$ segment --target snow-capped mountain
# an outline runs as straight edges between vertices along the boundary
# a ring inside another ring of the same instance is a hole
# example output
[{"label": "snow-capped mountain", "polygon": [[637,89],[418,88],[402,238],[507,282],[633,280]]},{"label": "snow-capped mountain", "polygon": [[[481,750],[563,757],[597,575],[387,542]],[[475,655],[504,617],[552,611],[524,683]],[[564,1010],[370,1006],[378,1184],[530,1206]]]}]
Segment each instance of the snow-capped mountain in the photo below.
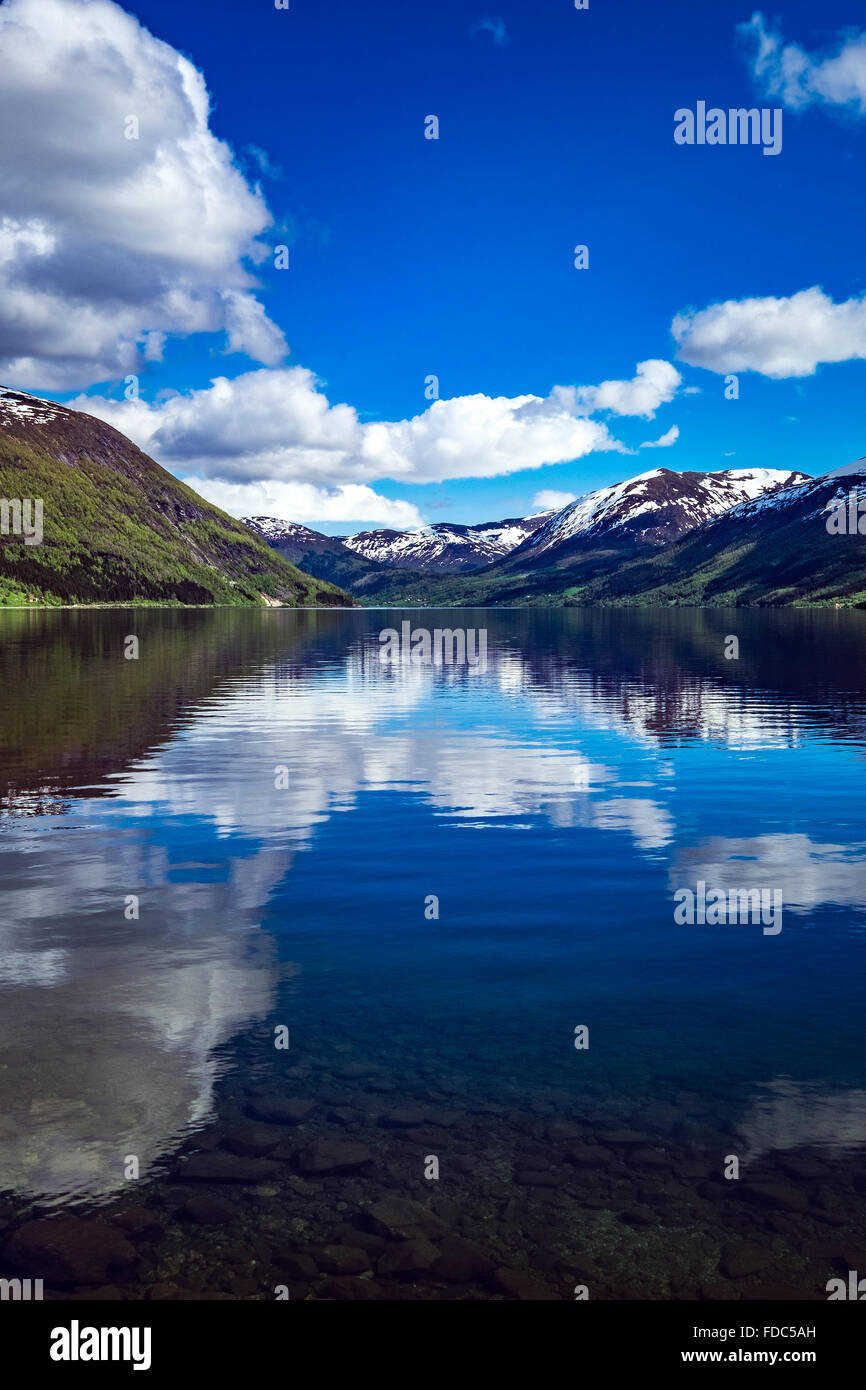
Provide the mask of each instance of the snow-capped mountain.
[{"label": "snow-capped mountain", "polygon": [[376,576],[390,573],[386,568],[347,548],[342,538],[328,536],[300,524],[266,516],[244,517],[242,522],[287,561],[315,577],[350,587],[359,592],[365,590]]},{"label": "snow-capped mountain", "polygon": [[620,546],[624,541],[637,546],[665,544],[739,504],[809,480],[806,474],[786,470],[770,469],[675,472],[659,467],[615,485],[586,494],[552,516],[524,545],[518,558],[535,560],[545,552],[571,541],[595,545],[606,539]]},{"label": "snow-capped mountain", "polygon": [[403,532],[387,529],[358,533],[347,538],[344,543],[350,550],[382,565],[419,572],[435,572],[441,574],[453,574],[477,569],[503,558],[522,544],[555,514],[547,511],[529,517],[472,525],[437,523],[415,531]]},{"label": "snow-capped mountain", "polygon": [[268,516],[242,517],[243,523],[251,527],[264,539],[270,541],[288,541],[296,539],[302,542],[315,538],[328,539],[319,533],[298,523],[290,522]]},{"label": "snow-capped mountain", "polygon": [[786,605],[804,602],[866,607],[866,535],[860,531],[861,520],[866,527],[866,462],[866,458],[812,479],[801,475],[794,485],[745,500],[711,519],[653,557],[649,564],[639,559],[593,579],[582,595],[582,601],[654,604],[682,603],[705,606]]},{"label": "snow-capped mountain", "polygon": [[344,550],[343,541],[339,538],[330,537],[300,524],[266,516],[243,517],[241,521],[269,544],[289,558],[288,552],[294,549],[300,554],[311,550],[323,553]]},{"label": "snow-capped mountain", "polygon": [[518,547],[554,514],[548,510],[534,516],[473,525],[440,523],[409,532],[384,529],[364,532],[345,538],[327,536],[303,525],[265,516],[243,518],[244,523],[286,559],[312,574],[368,593],[376,578],[402,571],[446,576],[474,571],[505,557]]},{"label": "snow-capped mountain", "polygon": [[815,477],[800,473],[791,473],[792,482],[780,488],[767,488],[752,493],[737,504],[718,513],[719,525],[705,528],[701,535],[707,538],[720,534],[732,534],[743,525],[759,519],[774,524],[783,524],[794,516],[803,521],[827,518],[832,507],[840,502],[847,503],[852,494],[866,503],[866,456],[854,462]]},{"label": "snow-capped mountain", "polygon": [[266,517],[245,518],[245,523],[286,559],[316,577],[332,581],[365,598],[429,597],[430,583],[449,582],[441,601],[461,602],[461,593],[453,587],[459,576],[473,581],[472,595],[478,600],[511,601],[540,594],[554,598],[563,585],[582,584],[640,554],[651,554],[738,505],[808,481],[807,474],[780,469],[728,470],[678,473],[658,467],[620,483],[587,494],[557,511],[475,525],[439,523],[411,531],[383,529],[357,533],[347,538],[329,537],[301,525]]},{"label": "snow-capped mountain", "polygon": [[67,408],[19,390],[0,387],[0,423],[8,427],[11,422],[26,422],[33,424],[48,424],[63,415],[73,414]]}]

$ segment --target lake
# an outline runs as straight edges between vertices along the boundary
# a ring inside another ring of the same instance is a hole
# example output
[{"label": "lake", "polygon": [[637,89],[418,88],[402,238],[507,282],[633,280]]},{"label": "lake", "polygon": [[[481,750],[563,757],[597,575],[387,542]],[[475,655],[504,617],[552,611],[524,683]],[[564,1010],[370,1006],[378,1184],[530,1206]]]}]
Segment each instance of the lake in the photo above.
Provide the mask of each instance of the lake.
[{"label": "lake", "polygon": [[[866,1266],[866,824],[866,614],[839,611],[537,610],[440,611],[0,610],[3,718],[0,730],[0,1274],[44,1277],[48,1297],[425,1299],[602,1299],[826,1298],[826,1280]],[[381,632],[411,625],[485,633],[486,660],[438,665],[383,659]]]}]

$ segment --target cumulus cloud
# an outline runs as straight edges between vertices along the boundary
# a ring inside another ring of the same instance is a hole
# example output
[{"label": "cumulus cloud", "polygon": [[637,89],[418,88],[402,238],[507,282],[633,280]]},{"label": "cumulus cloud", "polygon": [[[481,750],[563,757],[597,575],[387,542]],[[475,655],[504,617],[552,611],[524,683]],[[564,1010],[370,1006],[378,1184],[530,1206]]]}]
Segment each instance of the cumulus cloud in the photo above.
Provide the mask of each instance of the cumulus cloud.
[{"label": "cumulus cloud", "polygon": [[[170,337],[221,333],[225,352],[242,353],[264,367],[149,403],[83,396],[72,404],[115,425],[163,463],[232,511],[260,511],[263,490],[293,514],[312,520],[374,520],[404,526],[422,521],[413,504],[379,496],[370,485],[380,478],[415,484],[497,476],[581,458],[598,451],[629,452],[597,415],[652,417],[681,385],[677,368],[656,359],[638,364],[634,379],[554,388],[549,396],[488,397],[480,394],[435,401],[421,415],[397,421],[362,422],[353,406],[331,403],[311,371],[283,366],[288,345],[257,297],[254,270],[269,254],[262,237],[272,220],[258,183],[248,181],[229,146],[209,131],[210,101],[203,76],[189,61],[110,0],[5,0],[0,7],[0,174],[4,192],[0,224],[0,379],[26,389],[66,391],[126,375],[161,359]],[[259,147],[247,146],[247,154],[265,176],[279,173]],[[497,42],[506,36],[500,19],[481,23]]]},{"label": "cumulus cloud", "polygon": [[424,522],[415,504],[384,498],[368,486],[371,468],[360,459],[364,433],[355,410],[347,405],[331,406],[312,373],[303,367],[248,372],[234,379],[216,378],[209,388],[171,396],[156,403],[79,396],[69,404],[114,425],[165,466],[182,475],[197,492],[233,515],[270,514],[305,521],[368,521],[403,529]]},{"label": "cumulus cloud", "polygon": [[[381,499],[368,485],[379,478],[414,484],[472,477],[492,477],[577,459],[597,451],[628,452],[602,422],[587,417],[592,401],[616,401],[618,414],[644,412],[681,378],[668,363],[640,364],[635,382],[605,382],[602,387],[554,388],[549,396],[489,397],[481,394],[436,401],[421,415],[402,421],[361,422],[355,409],[347,404],[331,404],[313,373],[301,366],[254,370],[232,379],[218,376],[208,388],[173,395],[153,403],[82,395],[69,403],[114,425],[164,465],[188,478],[192,486],[233,513],[261,511],[261,487],[305,507],[291,511],[296,520],[389,520],[389,524],[419,524],[419,515],[412,504]],[[643,368],[652,366],[655,383],[650,391]],[[349,502],[360,510],[344,511]]]},{"label": "cumulus cloud", "polygon": [[250,268],[268,254],[260,238],[272,220],[259,188],[250,186],[236,164],[231,149],[209,131],[209,100],[203,76],[188,60],[109,0],[6,0],[0,7],[0,175],[3,187],[3,212],[0,218],[0,376],[7,382],[37,389],[70,389],[135,371],[143,360],[158,360],[167,335],[224,332],[228,349],[273,366],[288,351],[282,334],[253,295],[257,283]]},{"label": "cumulus cloud", "polygon": [[753,75],[768,96],[777,97],[788,107],[798,109],[817,103],[844,108],[866,116],[866,32],[846,32],[838,37],[833,48],[822,55],[810,53],[798,44],[784,42],[780,33],[770,28],[762,12],[756,12],[749,21],[738,26],[738,32],[747,50]]},{"label": "cumulus cloud", "polygon": [[122,431],[162,463],[237,484],[269,477],[286,481],[367,482],[372,475],[357,459],[364,436],[355,409],[347,405],[331,406],[311,371],[301,367],[255,370],[231,379],[217,376],[208,388],[173,395],[157,402],[115,400],[94,396],[80,396],[69,404],[103,419]]},{"label": "cumulus cloud", "polygon": [[642,448],[664,448],[672,446],[677,440],[680,432],[678,426],[674,425],[655,441],[646,441],[639,446]]},{"label": "cumulus cloud", "polygon": [[569,492],[553,490],[541,490],[533,497],[531,505],[533,509],[538,511],[559,510],[576,500],[577,494]]},{"label": "cumulus cloud", "polygon": [[393,500],[383,496],[370,487],[358,484],[351,484],[330,488],[321,488],[309,483],[255,482],[240,484],[192,476],[185,480],[195,491],[229,514],[238,517],[263,515],[295,520],[305,523],[322,522],[351,525],[357,522],[373,523],[377,526],[405,530],[422,527],[425,521],[415,504],[401,499]]},{"label": "cumulus cloud", "polygon": [[660,406],[671,401],[682,382],[680,374],[672,364],[664,360],[650,359],[637,365],[635,377],[629,381],[609,380],[597,386],[557,387],[552,394],[557,401],[575,414],[587,415],[607,410],[614,415],[637,416],[651,420]]},{"label": "cumulus cloud", "polygon": [[423,414],[404,421],[371,423],[364,427],[362,459],[376,475],[425,483],[464,477],[491,477],[576,459],[596,451],[624,451],[624,446],[610,434],[605,424],[569,409],[568,388],[555,388],[549,397],[526,396],[493,398],[479,394],[436,401]]},{"label": "cumulus cloud", "polygon": [[786,298],[768,297],[726,301],[699,311],[690,310],[674,317],[671,330],[678,345],[678,357],[688,363],[719,373],[754,371],[775,379],[813,375],[819,364],[866,358],[866,295],[836,304],[817,285]]}]

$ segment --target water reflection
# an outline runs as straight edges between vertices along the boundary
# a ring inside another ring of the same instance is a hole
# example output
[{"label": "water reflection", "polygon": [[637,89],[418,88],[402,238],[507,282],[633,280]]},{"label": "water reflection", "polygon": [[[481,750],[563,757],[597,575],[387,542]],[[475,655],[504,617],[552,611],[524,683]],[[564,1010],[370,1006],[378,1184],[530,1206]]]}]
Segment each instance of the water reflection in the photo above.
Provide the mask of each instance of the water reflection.
[{"label": "water reflection", "polygon": [[803,1146],[840,1152],[853,1151],[866,1145],[866,1091],[857,1089],[836,1092],[823,1090],[820,1085],[804,1085],[793,1082],[790,1078],[779,1077],[757,1088],[754,1101],[741,1122],[740,1129],[746,1140],[748,1157],[752,1160],[775,1150],[791,1150]]},{"label": "water reflection", "polygon": [[[357,839],[352,860],[373,905],[357,927],[377,938],[381,836],[413,806],[427,814],[427,850],[455,897],[475,891],[468,870],[443,857],[441,833],[486,831],[472,842],[540,880],[534,939],[544,971],[533,987],[554,999],[560,973],[574,968],[573,896],[579,883],[584,921],[610,920],[620,911],[611,885],[640,884],[641,903],[627,911],[662,954],[672,950],[670,890],[700,877],[723,886],[782,885],[786,909],[804,917],[827,904],[859,912],[866,908],[866,861],[858,821],[866,707],[860,669],[862,615],[737,614],[742,663],[723,659],[729,614],[534,613],[449,615],[448,623],[489,627],[487,671],[381,665],[377,632],[396,620],[386,613],[136,613],[142,659],[124,662],[121,643],[132,619],[124,613],[0,614],[0,672],[3,678],[0,966],[0,1035],[3,1049],[0,1186],[34,1194],[105,1193],[121,1188],[127,1156],[136,1155],[145,1174],[212,1111],[215,1085],[232,1060],[230,1042],[272,1013],[287,966],[277,940],[300,855],[317,868],[325,943],[341,864],[322,838],[341,816]],[[741,1123],[755,1152],[804,1143],[862,1144],[858,1091],[814,1095],[807,1081],[755,1075],[743,1079],[761,1085]],[[513,902],[485,858],[487,907],[507,926],[513,919]],[[448,992],[448,942],[435,961]],[[601,962],[598,989],[613,987]]]},{"label": "water reflection", "polygon": [[696,846],[679,849],[670,876],[671,885],[702,880],[727,892],[733,889],[756,889],[768,884],[783,886],[785,911],[807,914],[824,905],[866,910],[866,841],[855,841],[849,844],[819,843],[802,833],[773,833],[741,838],[716,837]]}]

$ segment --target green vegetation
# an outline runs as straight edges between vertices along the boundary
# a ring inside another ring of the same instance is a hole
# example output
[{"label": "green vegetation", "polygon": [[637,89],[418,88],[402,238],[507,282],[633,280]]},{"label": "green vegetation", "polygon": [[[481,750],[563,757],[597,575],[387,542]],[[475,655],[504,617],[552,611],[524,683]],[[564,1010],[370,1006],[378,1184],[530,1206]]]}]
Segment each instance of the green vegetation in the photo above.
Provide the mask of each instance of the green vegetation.
[{"label": "green vegetation", "polygon": [[242,525],[198,496],[108,426],[77,412],[63,411],[50,423],[7,420],[0,434],[0,497],[44,500],[44,538],[40,545],[27,546],[18,536],[0,536],[0,605],[138,603],[142,604],[256,606],[271,604],[295,606],[338,605],[349,601],[334,585],[311,578],[286,562]]},{"label": "green vegetation", "polygon": [[805,606],[863,607],[866,603],[866,536],[829,536],[813,497],[800,506],[747,519],[720,518],[711,528],[686,538],[656,555],[631,561],[614,573],[595,579],[573,602],[608,605],[732,607]]},{"label": "green vegetation", "polygon": [[604,547],[566,550],[558,559],[556,550],[536,560],[523,556],[506,559],[473,574],[441,577],[393,571],[355,591],[364,604],[452,606],[685,606],[711,608],[802,606],[866,607],[866,535],[828,535],[824,507],[839,485],[831,478],[813,488],[792,490],[789,505],[720,517],[668,545],[633,550]]},{"label": "green vegetation", "polygon": [[305,662],[312,652],[339,651],[341,614],[294,610],[178,607],[137,611],[133,629],[140,641],[142,660],[124,659],[126,635],[130,632],[130,613],[119,610],[33,608],[0,611],[0,684],[4,693],[4,713],[0,728],[0,812],[11,800],[21,807],[61,798],[68,788],[88,787],[88,795],[111,795],[113,775],[173,735],[179,719],[229,681],[260,670],[263,663]]}]

